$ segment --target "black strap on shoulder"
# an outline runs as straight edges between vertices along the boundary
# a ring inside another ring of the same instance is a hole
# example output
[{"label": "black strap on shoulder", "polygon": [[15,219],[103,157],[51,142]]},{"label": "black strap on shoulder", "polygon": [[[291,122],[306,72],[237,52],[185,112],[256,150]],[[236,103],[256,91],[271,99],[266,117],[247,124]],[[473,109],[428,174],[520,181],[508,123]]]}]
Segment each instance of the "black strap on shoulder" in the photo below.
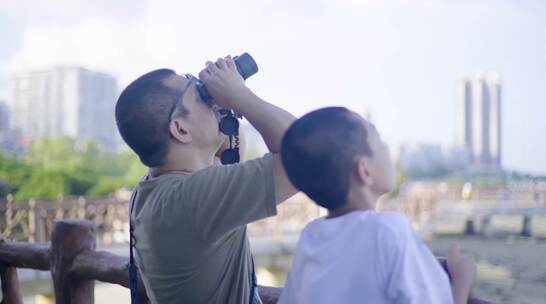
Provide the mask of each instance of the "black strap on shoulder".
[{"label": "black strap on shoulder", "polygon": [[[134,229],[131,217],[137,193],[136,187],[131,196],[129,207],[129,221],[130,243],[130,250],[129,254],[130,258],[128,267],[130,284],[131,304],[139,304],[138,295],[138,270],[134,258],[134,253],[133,253],[136,240],[135,241],[134,234],[133,235]],[[149,179],[147,175],[140,181]]]},{"label": "black strap on shoulder", "polygon": [[128,267],[130,283],[131,301],[132,304],[139,304],[138,297],[138,291],[137,272],[137,268],[134,261],[133,250],[134,242],[133,227],[131,217],[133,206],[137,191],[135,190],[131,196],[129,216],[130,244],[130,258]]},{"label": "black strap on shoulder", "polygon": [[254,304],[255,296],[255,290],[257,286],[257,282],[254,263],[253,257],[251,257],[252,261],[252,269],[251,286],[250,293],[249,304]]}]

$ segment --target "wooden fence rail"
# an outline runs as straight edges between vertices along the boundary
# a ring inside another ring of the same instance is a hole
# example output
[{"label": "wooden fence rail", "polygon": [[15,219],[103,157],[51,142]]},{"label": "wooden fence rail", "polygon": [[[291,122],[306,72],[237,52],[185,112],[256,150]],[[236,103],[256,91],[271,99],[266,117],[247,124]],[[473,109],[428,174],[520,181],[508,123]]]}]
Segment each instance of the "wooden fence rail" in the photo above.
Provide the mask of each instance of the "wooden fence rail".
[{"label": "wooden fence rail", "polygon": [[[51,271],[55,295],[55,304],[66,304],[71,303],[86,304],[94,302],[94,280],[116,284],[129,288],[129,280],[127,268],[129,258],[102,251],[95,251],[96,228],[93,222],[85,220],[62,220],[55,223],[51,239],[51,246],[41,243],[28,243],[10,242],[0,239],[0,274],[3,297],[1,304],[22,304],[23,300],[17,275],[16,268],[26,268]],[[276,302],[281,290],[277,288],[260,286],[259,292],[264,304],[271,304]],[[149,303],[140,275],[138,279],[140,303]]]},{"label": "wooden fence rail", "polygon": [[[105,252],[95,251],[96,226],[91,222],[86,220],[62,220],[55,223],[52,236],[51,247],[46,244],[7,242],[0,238],[0,274],[3,296],[2,304],[22,304],[23,300],[17,275],[16,268],[27,268],[51,271],[55,293],[55,304],[81,303],[86,304],[94,302],[94,280],[116,284],[129,288],[129,280],[127,268],[128,258]],[[260,286],[259,292],[264,304],[271,304],[276,303],[282,289]],[[140,303],[150,303],[140,277],[138,278]],[[485,304],[489,302],[478,299],[470,299],[468,303],[473,304]],[[440,263],[445,267],[445,260],[440,259]]]},{"label": "wooden fence rail", "polygon": [[[63,220],[55,222],[51,240],[51,247],[45,244],[35,243],[22,243],[1,241],[0,246],[0,263],[2,287],[4,298],[3,303],[23,303],[15,268],[27,268],[51,271],[55,293],[55,300],[57,304],[68,303],[93,303],[94,297],[94,280],[118,284],[125,287],[129,287],[129,281],[127,269],[128,259],[107,252],[95,251],[96,226],[92,222],[85,220]],[[139,276],[139,295],[141,303],[149,302],[140,278]]]},{"label": "wooden fence rail", "polygon": [[[51,271],[55,293],[55,304],[67,304],[71,303],[86,304],[94,302],[94,280],[116,284],[129,288],[129,280],[127,268],[128,258],[105,252],[95,250],[96,228],[93,222],[85,220],[62,220],[55,223],[51,240],[51,245],[36,243],[29,243],[7,242],[0,238],[0,274],[3,296],[2,304],[22,304],[23,300],[17,275],[16,268],[26,268]],[[260,296],[264,304],[272,304],[276,303],[282,289],[270,287],[260,286],[259,290]],[[138,279],[140,303],[149,303],[140,275]],[[468,301],[469,304],[485,304],[490,303],[479,299],[473,298]],[[445,267],[445,259],[439,259],[440,263]]]}]

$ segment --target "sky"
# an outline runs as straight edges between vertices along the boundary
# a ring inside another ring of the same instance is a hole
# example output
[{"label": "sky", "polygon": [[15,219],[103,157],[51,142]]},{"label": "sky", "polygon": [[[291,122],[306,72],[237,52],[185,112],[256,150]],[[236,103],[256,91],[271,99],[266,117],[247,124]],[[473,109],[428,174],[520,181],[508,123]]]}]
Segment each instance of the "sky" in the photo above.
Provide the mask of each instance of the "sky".
[{"label": "sky", "polygon": [[328,105],[343,105],[360,112],[367,111],[383,137],[393,148],[405,143],[438,143],[447,148],[455,144],[455,111],[457,79],[481,70],[500,72],[502,84],[502,140],[504,168],[538,174],[546,174],[546,2],[542,0],[390,0],[340,0],[332,1],[288,0],[178,1],[126,0],[113,1],[53,0],[42,1],[0,0],[0,99],[12,101],[11,78],[15,72],[61,65],[76,65],[112,74],[117,77],[120,90],[137,77],[153,69],[164,67],[175,69],[179,73],[199,73],[207,60],[248,51],[256,60],[261,70],[246,82],[259,96],[299,116],[311,110]]}]

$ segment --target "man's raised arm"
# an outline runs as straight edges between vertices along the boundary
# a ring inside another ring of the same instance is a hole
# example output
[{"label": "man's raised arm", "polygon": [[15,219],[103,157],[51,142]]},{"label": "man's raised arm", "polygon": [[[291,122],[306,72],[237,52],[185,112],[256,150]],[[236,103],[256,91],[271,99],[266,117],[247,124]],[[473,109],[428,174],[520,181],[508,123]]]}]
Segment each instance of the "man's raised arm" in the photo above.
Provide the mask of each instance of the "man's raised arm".
[{"label": "man's raised arm", "polygon": [[296,119],[293,115],[286,111],[263,100],[253,93],[245,84],[243,79],[238,73],[234,61],[230,58],[223,59],[219,58],[215,63],[207,62],[207,66],[199,75],[200,79],[204,82],[214,101],[218,106],[232,109],[237,113],[243,115],[258,131],[262,136],[270,152],[274,153],[274,167],[276,195],[276,202],[280,203],[293,195],[297,192],[290,183],[287,178],[279,156],[282,138],[285,132],[288,128]]}]

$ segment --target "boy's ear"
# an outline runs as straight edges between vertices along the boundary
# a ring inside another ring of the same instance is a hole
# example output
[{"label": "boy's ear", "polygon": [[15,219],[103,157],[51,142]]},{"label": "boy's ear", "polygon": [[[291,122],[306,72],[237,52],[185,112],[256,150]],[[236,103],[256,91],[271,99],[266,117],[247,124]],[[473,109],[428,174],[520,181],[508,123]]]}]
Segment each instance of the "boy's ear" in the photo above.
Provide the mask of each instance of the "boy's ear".
[{"label": "boy's ear", "polygon": [[371,186],[373,183],[373,178],[371,175],[369,171],[370,165],[369,159],[365,157],[361,157],[356,161],[355,170],[355,177],[357,181],[367,186]]},{"label": "boy's ear", "polygon": [[173,119],[169,124],[169,130],[171,137],[178,141],[182,143],[189,143],[192,141],[192,137],[189,130],[188,126],[183,120],[179,119]]}]

